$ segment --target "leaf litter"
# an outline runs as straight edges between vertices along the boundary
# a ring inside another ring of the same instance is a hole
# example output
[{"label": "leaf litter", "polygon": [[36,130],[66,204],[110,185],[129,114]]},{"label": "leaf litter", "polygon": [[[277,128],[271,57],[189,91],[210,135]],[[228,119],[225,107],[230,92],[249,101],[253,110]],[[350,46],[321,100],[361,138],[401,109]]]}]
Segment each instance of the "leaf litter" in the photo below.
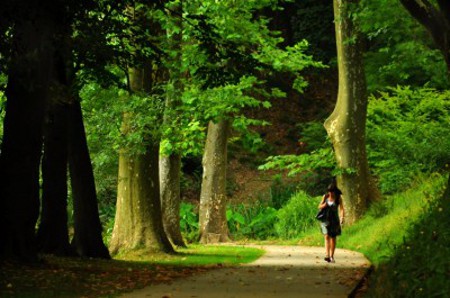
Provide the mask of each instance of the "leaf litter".
[{"label": "leaf litter", "polygon": [[164,266],[128,261],[54,257],[46,255],[42,259],[40,263],[27,265],[11,262],[0,262],[0,297],[83,297],[87,298],[111,295],[144,287],[152,284],[167,283],[179,278],[183,278],[215,268],[217,266]]}]

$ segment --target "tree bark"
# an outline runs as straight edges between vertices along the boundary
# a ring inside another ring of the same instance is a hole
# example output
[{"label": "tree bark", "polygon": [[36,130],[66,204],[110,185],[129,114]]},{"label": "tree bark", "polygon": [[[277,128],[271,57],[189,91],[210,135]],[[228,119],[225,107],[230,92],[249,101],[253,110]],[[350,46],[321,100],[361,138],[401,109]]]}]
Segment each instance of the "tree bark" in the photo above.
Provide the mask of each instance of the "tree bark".
[{"label": "tree bark", "polygon": [[[158,161],[159,157],[159,147],[149,135],[146,139],[148,143],[145,153],[128,152],[125,148],[121,150],[119,156],[118,193],[115,222],[110,245],[111,252],[115,254],[122,250],[134,250],[141,249],[149,252],[154,251],[173,252],[173,248],[165,234],[162,221],[161,210]],[[149,77],[151,70],[135,69],[130,69],[129,75],[131,92],[138,92],[149,91],[150,78]],[[122,129],[122,133],[127,134],[131,129],[129,124],[131,115],[124,115]]]},{"label": "tree bark", "polygon": [[228,120],[221,120],[217,123],[210,122],[208,128],[207,137],[203,159],[203,172],[200,201],[199,219],[200,223],[200,243],[210,243],[227,242],[230,240],[226,216],[226,202],[227,204],[226,190],[227,145],[228,131],[230,126]]},{"label": "tree bark", "polygon": [[346,216],[346,223],[351,224],[361,217],[367,208],[369,203],[378,197],[378,191],[374,184],[369,172],[365,144],[365,131],[368,99],[363,64],[363,55],[361,37],[357,27],[351,18],[351,6],[356,5],[359,1],[334,0],[335,27],[338,59],[339,83],[337,103],[334,110],[324,124],[328,134],[331,138],[338,166],[344,172],[338,178],[338,183],[343,193]]},{"label": "tree bark", "polygon": [[[180,187],[181,161],[181,154],[175,151],[167,155],[160,155],[160,189],[161,195],[162,215],[165,232],[172,243],[177,246],[182,247],[187,247],[181,234],[180,221],[180,206],[181,202]],[[178,53],[170,63],[171,67],[168,72],[173,85],[173,91],[166,97],[164,119],[164,125],[174,126],[174,118],[176,119],[180,116],[176,109],[181,104],[180,100],[183,87],[180,74],[182,67],[181,63],[182,59],[181,55],[182,47],[182,24],[181,19],[182,11],[182,7],[181,3],[175,3],[171,10],[177,12],[172,15],[174,21],[174,25],[180,29],[178,33],[172,32],[168,29],[168,38],[170,49]],[[178,128],[174,127],[175,131]]]},{"label": "tree bark", "polygon": [[69,241],[67,219],[67,166],[68,154],[67,121],[68,112],[66,103],[60,103],[56,102],[51,104],[47,115],[46,126],[44,132],[44,154],[42,162],[42,208],[39,227],[37,235],[37,242],[39,252],[64,256],[73,254]]},{"label": "tree bark", "polygon": [[109,259],[110,257],[108,250],[103,242],[102,235],[102,228],[99,216],[94,178],[83,122],[81,107],[79,100],[75,100],[70,106],[69,115],[69,146],[68,157],[74,207],[74,235],[72,241],[72,246],[78,255],[86,257],[104,258]]},{"label": "tree bark", "polygon": [[35,227],[39,211],[39,169],[42,145],[42,133],[49,78],[49,71],[47,65],[51,65],[53,49],[52,40],[54,25],[50,17],[38,10],[34,20],[22,20],[15,25],[12,33],[13,39],[12,57],[9,67],[7,88],[6,92],[7,102],[0,162],[0,203],[2,207],[0,213],[0,233],[2,237],[0,244],[0,257],[13,258],[24,260],[36,260],[37,254],[35,239]]},{"label": "tree bark", "polygon": [[175,246],[186,247],[186,245],[181,234],[180,221],[180,204],[181,200],[180,191],[181,157],[179,154],[172,154],[168,156],[160,156],[160,178],[162,214],[164,229],[168,237]]}]

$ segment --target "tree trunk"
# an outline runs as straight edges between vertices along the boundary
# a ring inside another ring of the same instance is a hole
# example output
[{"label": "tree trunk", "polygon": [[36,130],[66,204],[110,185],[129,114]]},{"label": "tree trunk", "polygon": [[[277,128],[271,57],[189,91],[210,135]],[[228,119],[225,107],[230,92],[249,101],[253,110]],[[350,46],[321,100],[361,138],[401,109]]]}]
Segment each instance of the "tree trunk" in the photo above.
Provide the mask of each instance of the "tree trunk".
[{"label": "tree trunk", "polygon": [[110,258],[108,250],[103,242],[102,235],[102,228],[99,216],[93,171],[90,159],[83,122],[81,107],[79,101],[75,100],[70,106],[69,115],[69,152],[69,164],[74,208],[74,235],[72,241],[72,245],[75,250],[80,256],[102,258]]},{"label": "tree trunk", "polygon": [[[175,151],[167,155],[160,155],[160,184],[162,212],[163,223],[165,231],[168,237],[175,246],[186,247],[181,233],[180,222],[180,206],[181,202],[180,189],[181,159],[181,154]],[[175,109],[181,105],[181,95],[183,87],[181,80],[182,59],[181,55],[182,49],[182,24],[181,19],[182,11],[182,7],[181,3],[174,3],[171,9],[177,13],[172,16],[174,21],[173,28],[179,28],[178,34],[176,31],[172,32],[168,28],[168,41],[171,50],[178,53],[171,62],[169,72],[170,78],[173,83],[173,91],[166,96],[164,119],[164,125],[174,126],[174,120],[181,116]]]},{"label": "tree trunk", "polygon": [[203,172],[200,201],[200,208],[199,213],[200,219],[200,243],[212,243],[225,242],[229,241],[229,235],[226,216],[226,202],[227,204],[226,190],[227,145],[229,125],[229,120],[222,120],[217,123],[209,122],[207,137],[205,148],[202,164],[203,164]]},{"label": "tree trunk", "polygon": [[158,158],[159,147],[154,145],[148,148],[146,154],[134,154],[130,156],[124,151],[120,152],[119,163],[118,193],[116,215],[113,233],[110,243],[110,249],[113,254],[117,253],[121,250],[125,250],[144,249],[150,252],[154,251],[173,252],[173,249],[164,232],[161,215],[161,209],[159,191]]},{"label": "tree trunk", "polygon": [[180,203],[181,199],[180,192],[180,182],[181,160],[181,156],[178,154],[172,154],[168,156],[160,156],[160,178],[162,214],[164,229],[168,237],[175,246],[186,247],[186,245],[181,234],[180,223]]},{"label": "tree trunk", "polygon": [[69,242],[67,220],[67,169],[68,151],[67,128],[67,120],[68,112],[66,103],[51,103],[50,111],[48,111],[46,125],[44,133],[44,154],[42,162],[42,208],[39,227],[37,235],[38,252],[53,254],[62,256],[69,255],[73,253]]},{"label": "tree trunk", "polygon": [[324,125],[332,141],[338,166],[343,172],[338,178],[338,183],[343,193],[346,216],[346,222],[351,224],[361,217],[367,208],[369,202],[377,198],[378,192],[369,173],[365,143],[365,130],[368,99],[363,64],[363,55],[361,38],[357,28],[350,17],[351,9],[359,1],[334,0],[335,27],[338,59],[339,83],[337,103],[333,112],[326,121]]},{"label": "tree trunk", "polygon": [[0,257],[12,258],[16,257],[22,260],[36,260],[35,227],[39,211],[39,169],[42,145],[42,133],[49,77],[49,71],[47,65],[51,64],[53,48],[51,38],[54,26],[49,18],[42,13],[36,12],[37,17],[33,20],[22,20],[13,29],[14,44],[12,50],[13,55],[9,66],[8,83],[6,92],[7,102],[0,162],[0,210],[0,233],[2,238],[0,242]]},{"label": "tree trunk", "polygon": [[[170,253],[174,251],[164,231],[161,213],[158,161],[159,155],[159,147],[150,136],[146,139],[149,143],[144,154],[132,152],[128,152],[124,149],[121,150],[119,157],[118,194],[114,227],[110,244],[110,249],[113,254],[117,253],[121,250],[130,250],[141,249],[149,251],[161,251]],[[143,69],[130,69],[129,77],[131,92],[137,92],[148,91],[150,86],[145,85],[150,83],[150,70],[148,70],[146,75]],[[127,134],[130,130],[129,119],[133,116],[129,114],[124,116],[122,128],[122,133]]]}]

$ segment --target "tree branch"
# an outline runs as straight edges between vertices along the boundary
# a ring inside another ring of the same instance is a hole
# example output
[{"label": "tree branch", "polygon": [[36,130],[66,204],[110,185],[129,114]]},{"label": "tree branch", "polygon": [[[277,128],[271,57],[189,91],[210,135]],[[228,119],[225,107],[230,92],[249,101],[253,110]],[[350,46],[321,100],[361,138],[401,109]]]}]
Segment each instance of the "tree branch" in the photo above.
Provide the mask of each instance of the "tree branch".
[{"label": "tree branch", "polygon": [[439,10],[427,0],[399,0],[402,4],[414,18],[426,28],[430,32],[435,43],[442,53],[446,62],[448,71],[450,74],[450,0],[438,0]]},{"label": "tree branch", "polygon": [[[434,35],[433,33],[438,27],[439,29],[439,24],[436,18],[438,14],[435,7],[430,3],[426,0],[423,0],[419,2],[415,0],[399,0],[402,4],[408,11],[411,15],[413,17],[418,21],[424,26]],[[447,0],[442,0],[445,1]]]},{"label": "tree branch", "polygon": [[449,26],[450,26],[450,1],[448,0],[437,0],[441,13],[443,14]]}]

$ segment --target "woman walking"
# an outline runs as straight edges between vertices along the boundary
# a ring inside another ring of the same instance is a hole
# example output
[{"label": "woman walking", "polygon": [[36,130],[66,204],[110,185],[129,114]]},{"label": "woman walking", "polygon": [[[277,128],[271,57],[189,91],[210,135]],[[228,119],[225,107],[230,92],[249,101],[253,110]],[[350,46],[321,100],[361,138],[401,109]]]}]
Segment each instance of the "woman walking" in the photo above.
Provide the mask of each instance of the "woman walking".
[{"label": "woman walking", "polygon": [[323,197],[318,207],[320,209],[328,208],[326,214],[325,220],[321,222],[321,230],[323,235],[324,233],[326,254],[325,261],[335,263],[334,254],[336,246],[336,239],[338,235],[341,235],[341,224],[343,224],[344,218],[344,211],[342,199],[342,193],[337,187],[334,183],[329,185],[327,189],[327,193]]}]

